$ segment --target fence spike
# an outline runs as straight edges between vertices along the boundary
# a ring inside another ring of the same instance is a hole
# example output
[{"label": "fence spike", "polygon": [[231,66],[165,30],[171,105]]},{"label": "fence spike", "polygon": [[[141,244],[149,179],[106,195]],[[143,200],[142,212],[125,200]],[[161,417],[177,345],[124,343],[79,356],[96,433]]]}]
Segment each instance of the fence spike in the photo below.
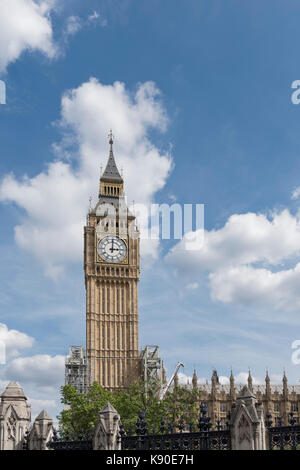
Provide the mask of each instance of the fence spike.
[{"label": "fence spike", "polygon": [[270,428],[272,425],[272,416],[270,412],[270,410],[268,410],[266,414],[266,418],[265,423],[267,428]]},{"label": "fence spike", "polygon": [[178,428],[180,433],[182,433],[185,427],[184,421],[182,416],[181,415],[179,422]]},{"label": "fence spike", "polygon": [[294,416],[294,412],[291,411],[289,414],[289,423],[292,427],[293,426],[296,424],[296,420]]},{"label": "fence spike", "polygon": [[162,418],[160,428],[161,434],[165,434],[166,430],[166,427],[164,418]]},{"label": "fence spike", "polygon": [[138,417],[137,425],[136,429],[137,435],[139,435],[143,436],[147,434],[147,429],[145,417],[145,413],[144,411],[140,411]]},{"label": "fence spike", "polygon": [[124,436],[126,436],[126,432],[122,423],[121,421],[120,425],[120,429],[119,431],[121,438]]},{"label": "fence spike", "polygon": [[170,421],[168,430],[170,434],[173,434],[174,432],[174,424],[175,423],[171,422]]},{"label": "fence spike", "polygon": [[25,450],[29,450],[29,437],[30,431],[27,429],[24,434],[24,438],[22,447],[24,451]]}]

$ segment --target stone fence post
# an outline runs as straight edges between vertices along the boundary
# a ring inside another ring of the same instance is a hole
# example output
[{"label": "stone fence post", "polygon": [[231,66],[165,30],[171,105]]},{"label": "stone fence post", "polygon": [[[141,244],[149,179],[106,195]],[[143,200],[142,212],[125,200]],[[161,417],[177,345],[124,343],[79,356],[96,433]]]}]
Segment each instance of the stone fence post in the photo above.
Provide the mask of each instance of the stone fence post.
[{"label": "stone fence post", "polygon": [[23,446],[24,436],[30,426],[31,416],[31,409],[28,403],[22,388],[21,387],[18,382],[10,382],[1,396],[0,411],[0,450],[22,450]]},{"label": "stone fence post", "polygon": [[107,403],[100,411],[98,416],[98,420],[95,429],[93,440],[93,450],[121,450],[121,443],[119,435],[121,421],[120,416],[111,404]]},{"label": "stone fence post", "polygon": [[47,442],[49,442],[52,438],[54,429],[53,425],[53,421],[50,417],[44,409],[37,417],[34,422],[29,434],[28,439],[28,450],[49,450],[46,446]]},{"label": "stone fence post", "polygon": [[230,425],[232,448],[234,450],[266,450],[264,417],[263,408],[262,403],[258,403],[255,397],[249,389],[245,386],[237,397],[236,404],[233,405],[231,416]]}]

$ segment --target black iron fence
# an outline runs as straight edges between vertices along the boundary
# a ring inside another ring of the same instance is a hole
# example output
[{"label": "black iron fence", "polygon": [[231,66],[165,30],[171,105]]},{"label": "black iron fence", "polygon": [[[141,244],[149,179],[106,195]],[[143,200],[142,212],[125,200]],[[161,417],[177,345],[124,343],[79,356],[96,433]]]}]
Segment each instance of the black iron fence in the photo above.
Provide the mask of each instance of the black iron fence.
[{"label": "black iron fence", "polygon": [[90,433],[84,435],[82,432],[76,433],[72,436],[67,434],[62,437],[58,435],[56,431],[54,431],[53,437],[51,441],[47,445],[48,448],[54,450],[93,450],[92,439]]},{"label": "black iron fence", "polygon": [[[210,450],[231,450],[231,438],[228,424],[224,424],[218,421],[213,428],[208,412],[207,404],[203,402],[200,407],[200,415],[197,424],[188,423],[181,419],[176,425],[173,423],[168,423],[163,419],[160,426],[159,432],[154,432],[153,429],[149,432],[146,420],[146,415],[142,410],[139,414],[135,430],[128,429],[127,434],[121,424],[119,438],[122,450],[167,450],[171,451]],[[288,414],[288,426],[282,426],[282,418],[277,418],[274,427],[269,411],[266,416],[267,440],[267,448],[270,450],[300,450],[300,425],[296,423],[293,411]],[[93,445],[91,433],[85,435],[80,432],[72,436],[65,434],[61,436],[54,432],[53,436],[51,441],[47,443],[47,447],[54,450],[93,450]],[[29,432],[25,432],[23,449],[28,451]]]},{"label": "black iron fence", "polygon": [[200,407],[200,417],[197,425],[198,431],[194,432],[195,426],[191,423],[186,423],[181,418],[176,428],[173,423],[167,425],[164,419],[162,421],[159,433],[148,432],[145,413],[140,411],[135,435],[131,435],[130,431],[127,435],[122,427],[120,431],[122,450],[170,450],[174,451],[181,450],[231,450],[231,444],[230,434],[227,424],[225,429],[221,422],[217,422],[216,429],[212,430],[211,420],[207,412],[207,405],[203,402]]},{"label": "black iron fence", "polygon": [[[148,432],[145,413],[140,411],[135,431],[128,430],[127,434],[121,425],[120,434],[121,446],[122,450],[168,450],[172,451],[183,450],[231,450],[231,443],[230,432],[228,426],[217,422],[215,429],[212,429],[211,419],[208,415],[208,409],[206,403],[203,402],[200,407],[200,414],[197,426],[197,430],[195,433],[195,425],[191,423],[186,423],[181,418],[176,426],[174,423],[168,423],[162,420],[159,433]],[[81,433],[77,436],[68,436],[60,437],[55,431],[52,441],[47,444],[50,449],[57,450],[92,450],[92,440],[90,436],[85,436]]]},{"label": "black iron fence", "polygon": [[293,412],[289,412],[289,426],[282,426],[282,418],[280,417],[278,418],[274,427],[272,425],[271,414],[268,412],[266,416],[266,424],[268,432],[268,446],[269,450],[300,450],[300,425],[296,425],[296,420]]}]

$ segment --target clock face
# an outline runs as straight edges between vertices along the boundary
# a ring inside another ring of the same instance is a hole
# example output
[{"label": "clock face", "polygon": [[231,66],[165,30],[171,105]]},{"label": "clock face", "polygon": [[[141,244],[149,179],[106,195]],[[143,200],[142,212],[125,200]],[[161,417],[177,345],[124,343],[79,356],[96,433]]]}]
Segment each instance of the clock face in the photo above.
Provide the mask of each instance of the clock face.
[{"label": "clock face", "polygon": [[115,236],[107,236],[101,240],[98,244],[98,253],[103,260],[114,263],[121,262],[126,257],[127,251],[127,246],[123,240]]}]

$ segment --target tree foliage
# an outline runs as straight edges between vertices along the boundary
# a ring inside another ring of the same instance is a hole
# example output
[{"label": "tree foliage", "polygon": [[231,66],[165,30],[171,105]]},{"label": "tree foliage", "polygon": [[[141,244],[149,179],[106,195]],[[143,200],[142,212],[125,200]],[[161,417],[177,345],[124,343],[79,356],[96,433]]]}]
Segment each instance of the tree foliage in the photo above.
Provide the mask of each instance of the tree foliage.
[{"label": "tree foliage", "polygon": [[64,408],[58,417],[60,430],[63,435],[67,433],[71,435],[80,431],[84,432],[93,431],[97,421],[99,412],[109,401],[120,415],[125,430],[135,431],[139,411],[144,411],[146,418],[147,426],[150,433],[155,433],[159,431],[163,419],[167,427],[171,424],[177,428],[181,417],[186,424],[196,423],[198,418],[198,413],[201,396],[199,390],[192,390],[185,387],[174,387],[172,391],[167,392],[163,400],[159,400],[159,392],[160,388],[157,382],[153,381],[146,384],[142,381],[137,381],[126,390],[120,390],[113,392],[103,389],[98,383],[94,382],[86,395],[78,393],[75,388],[69,385],[64,386],[61,390],[62,396],[61,402],[64,404]]}]

